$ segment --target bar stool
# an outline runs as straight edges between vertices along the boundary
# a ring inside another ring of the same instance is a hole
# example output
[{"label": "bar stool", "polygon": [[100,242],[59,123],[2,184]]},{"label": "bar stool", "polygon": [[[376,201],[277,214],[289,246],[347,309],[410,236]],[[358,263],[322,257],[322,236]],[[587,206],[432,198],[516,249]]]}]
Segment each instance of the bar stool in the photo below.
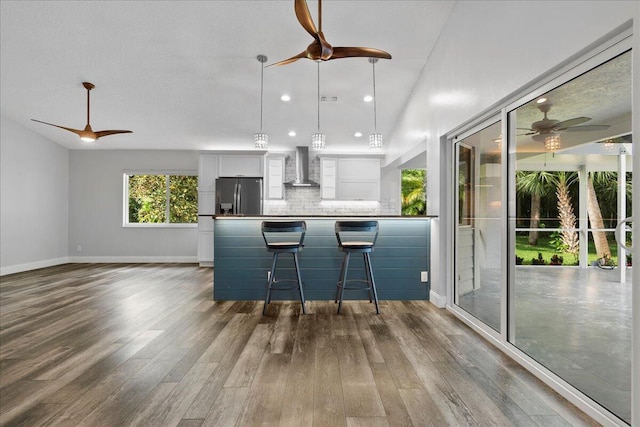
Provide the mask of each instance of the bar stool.
[{"label": "bar stool", "polygon": [[[305,221],[263,221],[261,227],[262,235],[266,245],[267,251],[273,253],[273,260],[270,275],[267,286],[267,292],[262,315],[266,314],[267,306],[270,302],[271,298],[271,292],[275,290],[286,290],[293,289],[293,287],[284,288],[276,286],[282,282],[297,282],[297,286],[299,293],[302,306],[302,312],[306,315],[304,293],[303,293],[301,277],[297,254],[302,249],[304,238],[306,231],[306,225]],[[278,256],[283,253],[288,253],[292,254],[295,266],[297,279],[290,279],[276,280],[276,272]]]},{"label": "bar stool", "polygon": [[[370,255],[373,250],[378,234],[379,228],[378,221],[336,221],[335,226],[335,232],[339,250],[344,253],[343,263],[341,268],[340,279],[337,284],[335,303],[339,302],[337,314],[340,314],[344,294],[344,290],[369,290],[369,302],[375,301],[376,313],[380,314],[376,287],[372,269]],[[351,253],[360,253],[363,255],[366,279],[353,279],[347,280],[348,267]],[[348,282],[362,282],[366,283],[366,287],[347,287]]]}]

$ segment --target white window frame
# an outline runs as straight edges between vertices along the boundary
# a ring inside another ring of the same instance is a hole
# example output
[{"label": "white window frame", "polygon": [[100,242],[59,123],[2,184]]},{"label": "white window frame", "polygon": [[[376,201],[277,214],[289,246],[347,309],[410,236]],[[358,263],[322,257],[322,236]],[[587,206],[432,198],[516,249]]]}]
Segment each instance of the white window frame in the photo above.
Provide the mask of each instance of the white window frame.
[{"label": "white window frame", "polygon": [[178,175],[187,176],[198,176],[198,170],[124,170],[123,175],[123,227],[128,228],[196,228],[199,222],[189,223],[171,223],[167,222],[161,223],[133,223],[129,222],[129,177],[135,175],[161,175],[165,176],[166,212],[166,221],[169,221],[170,215],[170,208],[169,177]]}]

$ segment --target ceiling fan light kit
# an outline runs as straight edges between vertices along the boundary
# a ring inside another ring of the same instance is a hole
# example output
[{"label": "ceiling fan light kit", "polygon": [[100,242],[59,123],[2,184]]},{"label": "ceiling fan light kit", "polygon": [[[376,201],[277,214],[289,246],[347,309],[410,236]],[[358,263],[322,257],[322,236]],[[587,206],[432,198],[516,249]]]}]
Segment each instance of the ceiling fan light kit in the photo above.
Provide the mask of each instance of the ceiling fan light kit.
[{"label": "ceiling fan light kit", "polygon": [[81,130],[62,126],[34,119],[30,120],[40,123],[59,128],[72,132],[79,136],[82,141],[89,142],[93,142],[102,137],[110,135],[126,133],[133,133],[129,130],[105,130],[94,132],[91,127],[90,122],[90,91],[95,88],[95,85],[89,82],[83,82],[82,85],[87,91],[87,122],[85,128]]},{"label": "ceiling fan light kit", "polygon": [[544,142],[545,150],[550,152],[554,152],[558,151],[561,147],[561,141],[560,136],[556,133],[552,133],[554,134],[547,135],[545,138]]},{"label": "ceiling fan light kit", "polygon": [[261,64],[261,74],[260,97],[260,132],[254,134],[254,148],[257,149],[264,150],[268,148],[268,135],[263,132],[263,103],[264,63],[268,60],[267,56],[260,54],[256,58]]}]

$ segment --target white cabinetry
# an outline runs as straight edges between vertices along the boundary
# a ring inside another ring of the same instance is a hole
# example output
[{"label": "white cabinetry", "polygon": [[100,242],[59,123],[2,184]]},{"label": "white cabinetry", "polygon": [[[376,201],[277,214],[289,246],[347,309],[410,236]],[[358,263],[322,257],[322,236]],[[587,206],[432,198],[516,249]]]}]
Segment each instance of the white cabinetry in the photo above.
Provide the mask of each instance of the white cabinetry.
[{"label": "white cabinetry", "polygon": [[267,158],[267,199],[283,199],[284,197],[285,162],[286,157],[277,155],[278,156],[271,156]]},{"label": "white cabinetry", "polygon": [[336,192],[337,178],[337,158],[321,158],[321,199],[328,200],[335,199],[337,194]]},{"label": "white cabinetry", "polygon": [[359,200],[380,201],[380,158],[338,158],[337,189],[337,198],[341,200]]},{"label": "white cabinetry", "polygon": [[[218,168],[219,156],[215,154],[201,154],[199,161],[198,186],[198,213],[204,215],[211,215],[215,214],[215,181],[218,176]],[[197,254],[198,262],[203,266],[213,266],[213,253],[214,249],[213,240],[213,219],[209,216],[199,216],[198,221],[198,250]]]},{"label": "white cabinetry", "polygon": [[248,176],[246,177],[263,177],[264,173],[263,169],[264,157],[261,155],[234,155],[220,154],[219,159],[218,176],[221,177]]}]

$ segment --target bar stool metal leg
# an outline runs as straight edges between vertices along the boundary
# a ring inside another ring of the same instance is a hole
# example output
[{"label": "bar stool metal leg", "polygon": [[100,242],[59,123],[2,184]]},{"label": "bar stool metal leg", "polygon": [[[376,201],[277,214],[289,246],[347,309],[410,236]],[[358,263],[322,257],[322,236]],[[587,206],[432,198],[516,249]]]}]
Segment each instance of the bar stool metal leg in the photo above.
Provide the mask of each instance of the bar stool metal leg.
[{"label": "bar stool metal leg", "polygon": [[278,253],[277,252],[273,254],[272,266],[267,286],[267,292],[263,309],[263,315],[266,315],[267,307],[270,302],[271,294],[272,287],[275,282],[275,275],[278,257]]},{"label": "bar stool metal leg", "polygon": [[338,283],[339,291],[339,303],[337,313],[340,314],[342,305],[345,286],[347,279],[347,274],[349,262],[350,253],[346,251],[343,263],[344,268],[343,269],[340,280]]},{"label": "bar stool metal leg", "polygon": [[372,284],[371,286],[372,280],[372,275],[371,275],[368,267],[367,266],[367,253],[363,253],[364,264],[365,268],[365,276],[368,287],[369,302],[372,303],[373,301]]},{"label": "bar stool metal leg", "polygon": [[345,269],[345,261],[347,260],[346,253],[342,261],[341,268],[339,276],[339,279],[337,283],[335,298],[335,303],[338,303],[339,298],[340,294],[340,290],[342,289],[341,282]]},{"label": "bar stool metal leg", "polygon": [[302,306],[302,310],[303,314],[306,314],[305,304],[305,300],[303,291],[300,271],[297,254],[293,253],[294,262],[297,275],[297,281],[300,298]]},{"label": "bar stool metal leg", "polygon": [[373,293],[374,300],[376,308],[376,314],[380,314],[378,297],[373,274],[371,262],[369,253],[365,253],[365,262],[366,266],[365,267],[368,272],[368,275],[370,279],[370,283],[369,284],[371,288],[371,292]]}]

